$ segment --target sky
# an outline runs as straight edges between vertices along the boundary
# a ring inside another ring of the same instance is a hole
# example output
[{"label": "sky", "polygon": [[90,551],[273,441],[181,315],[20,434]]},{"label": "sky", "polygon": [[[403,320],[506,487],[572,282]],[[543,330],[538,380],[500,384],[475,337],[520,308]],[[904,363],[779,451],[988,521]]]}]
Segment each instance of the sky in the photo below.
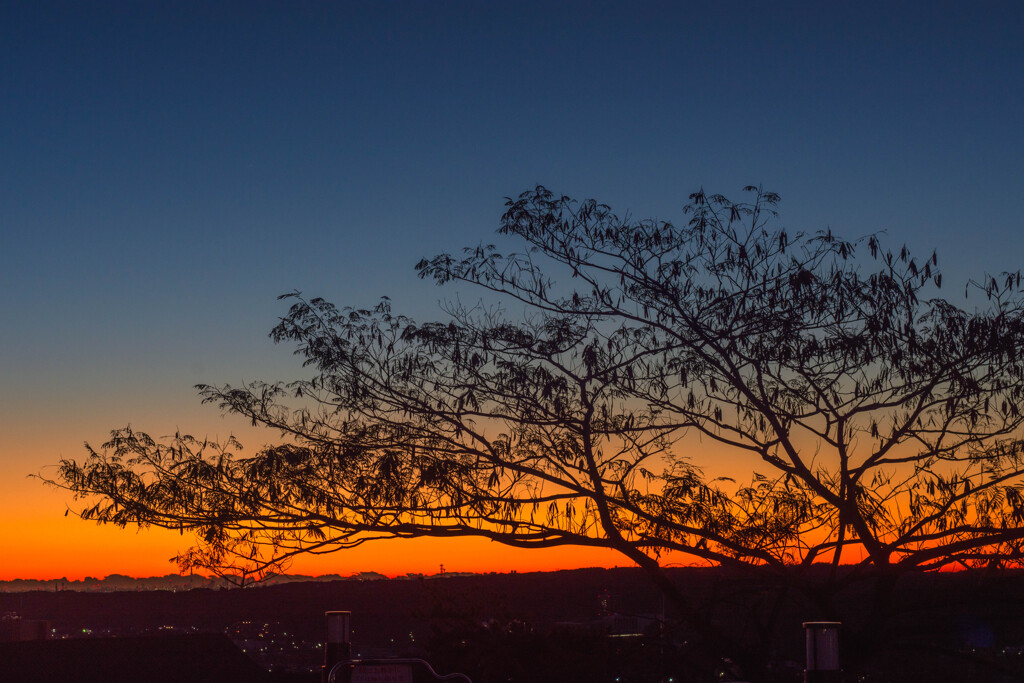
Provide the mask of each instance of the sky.
[{"label": "sky", "polygon": [[[166,574],[189,539],[163,531],[103,528],[64,513],[73,500],[33,478],[127,424],[155,435],[236,436],[254,448],[276,438],[199,401],[193,386],[301,377],[300,361],[266,336],[287,307],[276,296],[295,290],[359,308],[389,295],[396,310],[420,320],[438,319],[446,291],[416,278],[413,266],[421,258],[493,240],[505,199],[541,183],[557,193],[602,201],[621,214],[681,221],[688,194],[700,188],[738,198],[743,185],[758,184],[781,195],[780,223],[793,231],[828,228],[849,239],[886,230],[885,243],[939,256],[947,296],[958,303],[967,278],[1021,268],[1024,229],[1018,205],[1024,183],[1024,7],[1020,2],[217,2],[59,2],[10,0],[0,4],[0,522],[0,579]],[[411,572],[531,570],[629,563],[613,555],[578,550],[514,551],[481,541],[401,541],[294,563],[299,573]]]}]

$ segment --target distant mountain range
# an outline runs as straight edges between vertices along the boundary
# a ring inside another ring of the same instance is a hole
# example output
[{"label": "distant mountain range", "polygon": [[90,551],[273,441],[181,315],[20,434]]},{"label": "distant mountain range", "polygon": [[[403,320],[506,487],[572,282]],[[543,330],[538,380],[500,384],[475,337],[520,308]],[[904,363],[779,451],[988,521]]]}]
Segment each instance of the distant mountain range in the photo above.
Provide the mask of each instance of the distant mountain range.
[{"label": "distant mountain range", "polygon": [[[101,592],[162,590],[167,591],[182,591],[203,588],[215,589],[233,587],[229,582],[221,578],[198,575],[187,575],[169,574],[164,576],[139,578],[116,574],[101,578],[87,577],[81,580],[71,580],[64,578],[43,580],[35,579],[14,579],[0,582],[0,592],[55,591]],[[385,575],[374,572],[362,572],[346,577],[336,574],[317,576],[282,574],[263,581],[260,585],[268,586],[300,582],[369,581],[389,579]],[[418,579],[435,577],[419,574],[407,574],[396,579]],[[443,576],[468,576],[472,574],[447,573]]]}]

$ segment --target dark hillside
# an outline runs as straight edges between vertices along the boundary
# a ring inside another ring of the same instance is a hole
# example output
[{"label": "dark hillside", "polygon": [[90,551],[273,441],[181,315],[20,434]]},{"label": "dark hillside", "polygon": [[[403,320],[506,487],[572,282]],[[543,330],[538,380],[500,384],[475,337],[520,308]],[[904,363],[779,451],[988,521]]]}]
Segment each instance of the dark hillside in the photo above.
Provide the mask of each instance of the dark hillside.
[{"label": "dark hillside", "polygon": [[[309,645],[288,661],[315,667],[321,654],[312,648],[323,638],[323,611],[340,609],[352,611],[354,649],[364,657],[400,654],[426,656],[442,670],[464,670],[478,683],[494,680],[547,680],[541,669],[562,680],[582,679],[615,670],[636,672],[650,666],[649,680],[658,680],[657,667],[678,667],[686,660],[685,633],[659,629],[663,608],[660,595],[637,569],[590,569],[548,573],[453,576],[416,579],[295,583],[238,590],[213,590],[89,593],[65,591],[0,594],[0,614],[13,611],[25,619],[48,619],[59,635],[137,635],[167,631],[228,633],[238,640],[266,625],[262,630]],[[822,614],[806,602],[785,602],[769,632],[764,618],[774,604],[775,593],[763,587],[756,574],[733,574],[721,570],[677,569],[672,578],[726,631],[755,648],[759,638],[768,638],[779,669],[778,680],[791,680],[803,662],[802,620],[837,619],[844,623],[842,652],[848,668],[870,672],[864,681],[886,681],[885,672],[903,671],[904,680],[917,680],[906,670],[924,670],[924,661],[936,670],[930,680],[965,670],[984,672],[973,680],[999,681],[1020,670],[1024,649],[1024,576],[1019,573],[955,573],[914,576],[901,580],[898,600],[884,624],[867,621],[868,592],[851,589],[838,614]],[[608,634],[618,634],[642,634],[609,641]]]}]

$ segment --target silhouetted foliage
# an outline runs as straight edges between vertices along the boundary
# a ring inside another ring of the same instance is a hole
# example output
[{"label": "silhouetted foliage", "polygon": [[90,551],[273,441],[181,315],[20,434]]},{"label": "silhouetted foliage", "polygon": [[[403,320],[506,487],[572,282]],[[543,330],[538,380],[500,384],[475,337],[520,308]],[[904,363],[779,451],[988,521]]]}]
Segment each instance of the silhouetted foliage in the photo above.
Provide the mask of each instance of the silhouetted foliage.
[{"label": "silhouetted foliage", "polygon": [[808,592],[826,612],[830,595],[864,576],[881,576],[880,603],[899,570],[1021,565],[1023,532],[1021,402],[1024,385],[1024,330],[1019,273],[984,278],[969,311],[936,296],[941,279],[935,254],[919,261],[906,248],[888,252],[875,234],[851,243],[825,232],[791,234],[775,224],[778,195],[748,186],[750,201],[738,203],[702,191],[691,195],[685,225],[620,218],[604,205],[558,197],[540,186],[508,202],[499,233],[523,248],[510,254],[485,245],[419,262],[421,278],[478,289],[488,300],[479,304],[447,303],[444,321],[420,324],[393,312],[386,298],[373,309],[339,309],[322,299],[286,294],[293,305],[270,336],[294,347],[313,375],[295,382],[199,387],[203,400],[282,432],[285,442],[244,457],[236,443],[214,444],[180,436],[164,445],[126,427],[83,463],[62,460],[56,483],[93,502],[81,516],[108,523],[153,525],[198,532],[199,546],[180,558],[184,566],[223,566],[234,556],[248,565],[284,562],[296,553],[333,551],[385,538],[477,536],[524,548],[572,545],[614,549],[648,571],[691,623],[710,632],[710,620],[694,610],[660,571],[662,559],[774,570],[787,586],[815,563],[854,564]]}]

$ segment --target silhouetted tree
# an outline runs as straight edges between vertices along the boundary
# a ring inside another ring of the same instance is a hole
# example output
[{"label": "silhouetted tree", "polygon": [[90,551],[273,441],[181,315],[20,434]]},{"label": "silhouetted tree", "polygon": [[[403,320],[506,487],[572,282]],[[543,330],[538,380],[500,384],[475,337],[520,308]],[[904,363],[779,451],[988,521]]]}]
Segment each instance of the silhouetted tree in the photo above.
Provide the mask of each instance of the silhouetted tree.
[{"label": "silhouetted tree", "polygon": [[618,218],[606,205],[558,197],[541,187],[508,201],[500,232],[524,248],[509,255],[485,245],[418,263],[421,278],[478,289],[488,300],[477,305],[445,304],[445,321],[420,324],[394,313],[386,299],[370,310],[340,309],[321,299],[289,294],[291,309],[270,334],[275,341],[293,344],[312,376],[290,383],[198,387],[204,400],[282,432],[285,442],[243,458],[235,443],[211,444],[180,435],[166,445],[126,428],[84,462],[61,461],[57,483],[94,502],[81,513],[86,519],[197,531],[201,543],[183,561],[202,568],[243,547],[245,562],[276,562],[302,552],[323,553],[385,538],[476,536],[523,548],[571,545],[614,549],[649,572],[687,618],[708,626],[661,571],[662,558],[726,566],[756,566],[790,577],[821,563],[853,566],[833,573],[830,590],[863,576],[960,566],[1020,566],[1023,534],[1021,401],[1024,384],[1024,329],[1019,272],[983,280],[969,312],[933,295],[942,281],[934,254],[924,261],[885,250],[875,235],[849,243],[827,232],[791,235],[773,224],[778,195],[748,186],[749,203],[698,192],[690,196],[686,225]]}]

